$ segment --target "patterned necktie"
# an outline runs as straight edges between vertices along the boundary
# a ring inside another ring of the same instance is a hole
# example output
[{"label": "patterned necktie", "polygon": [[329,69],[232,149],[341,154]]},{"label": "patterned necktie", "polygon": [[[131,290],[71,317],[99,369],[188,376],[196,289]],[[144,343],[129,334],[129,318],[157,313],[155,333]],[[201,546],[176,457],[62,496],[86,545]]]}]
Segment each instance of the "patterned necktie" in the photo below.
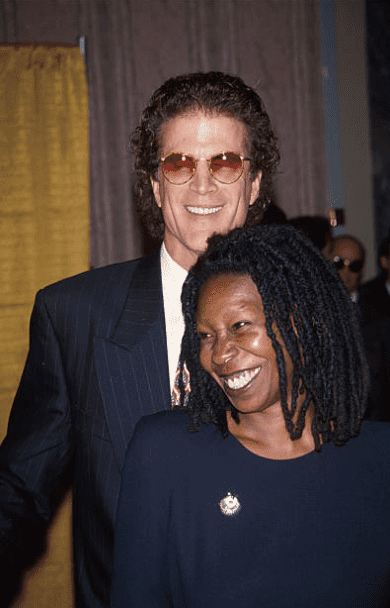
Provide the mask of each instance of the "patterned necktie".
[{"label": "patterned necktie", "polygon": [[[179,364],[175,374],[174,386],[172,392],[171,399],[171,403],[172,409],[180,404],[180,398],[179,381],[180,369]],[[184,388],[185,392],[184,402],[182,405],[186,406],[188,403],[189,394],[191,390],[190,383],[190,377],[188,369],[185,363],[184,363],[182,379],[183,379]]]}]

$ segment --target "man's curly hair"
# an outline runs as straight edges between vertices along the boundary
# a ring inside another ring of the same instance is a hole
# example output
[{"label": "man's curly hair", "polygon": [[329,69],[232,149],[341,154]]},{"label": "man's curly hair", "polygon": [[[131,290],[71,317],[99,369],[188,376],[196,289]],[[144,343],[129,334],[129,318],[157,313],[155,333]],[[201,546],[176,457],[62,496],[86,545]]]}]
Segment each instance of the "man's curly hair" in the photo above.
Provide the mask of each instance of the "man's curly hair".
[{"label": "man's curly hair", "polygon": [[[226,236],[214,235],[209,239],[208,247],[188,274],[182,293],[182,306],[185,319],[185,331],[182,343],[181,362],[182,370],[185,362],[190,374],[191,391],[186,401],[184,387],[180,376],[181,404],[187,403],[191,420],[190,430],[198,430],[201,422],[216,424],[224,436],[228,435],[226,411],[230,410],[234,419],[238,422],[237,412],[219,386],[201,366],[199,360],[200,346],[196,325],[196,313],[201,288],[209,278],[224,273],[248,275],[256,285],[263,304],[267,332],[276,353],[283,414],[291,439],[300,438],[305,424],[305,414],[310,404],[314,403],[314,416],[312,428],[316,449],[320,450],[321,442],[331,442],[341,445],[359,433],[369,386],[368,368],[355,304],[351,300],[335,268],[304,234],[289,225],[267,225],[248,229],[236,228]],[[291,402],[288,406],[286,368],[282,345],[276,334],[281,336],[294,367]]]},{"label": "man's curly hair", "polygon": [[279,161],[279,152],[268,114],[261,99],[257,93],[243,82],[241,78],[218,72],[208,72],[183,75],[169,79],[154,93],[148,105],[142,113],[140,125],[136,129],[132,137],[131,146],[135,156],[135,168],[138,178],[134,188],[136,208],[141,220],[153,238],[162,240],[164,233],[164,221],[161,209],[157,206],[149,177],[157,180],[160,160],[160,135],[162,126],[167,120],[194,110],[200,110],[206,113],[229,116],[242,121],[246,127],[250,141],[251,175],[252,180],[262,170],[262,178],[259,196],[253,205],[249,207],[246,226],[258,224],[269,202],[274,199],[273,176]]}]

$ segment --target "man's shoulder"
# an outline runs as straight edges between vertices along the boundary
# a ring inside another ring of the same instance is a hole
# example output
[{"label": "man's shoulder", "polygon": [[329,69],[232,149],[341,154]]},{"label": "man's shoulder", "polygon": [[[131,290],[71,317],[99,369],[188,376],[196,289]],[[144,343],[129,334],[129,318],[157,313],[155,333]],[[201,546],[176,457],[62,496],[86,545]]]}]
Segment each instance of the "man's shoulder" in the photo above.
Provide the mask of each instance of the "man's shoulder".
[{"label": "man's shoulder", "polygon": [[84,314],[90,315],[92,311],[100,311],[107,308],[110,312],[122,307],[129,290],[134,272],[140,260],[135,260],[90,270],[49,285],[38,292],[36,298],[36,307],[44,306],[53,315],[57,317],[67,316],[74,313],[78,316]]},{"label": "man's shoulder", "polygon": [[129,287],[137,269],[142,275],[142,279],[146,279],[152,268],[159,268],[159,252],[158,250],[151,255],[90,270],[61,280],[47,286],[38,292],[38,298],[42,298],[47,302],[54,301],[58,302],[61,299],[74,301],[80,299],[85,301],[90,300],[98,302],[100,300],[106,302],[108,299],[114,302],[121,299],[122,295],[128,292]]},{"label": "man's shoulder", "polygon": [[137,432],[151,436],[158,434],[159,436],[163,433],[167,435],[174,434],[180,434],[183,430],[187,430],[190,420],[189,415],[189,411],[184,408],[175,408],[171,410],[162,411],[142,417],[137,426]]},{"label": "man's shoulder", "polygon": [[44,287],[41,291],[49,296],[51,293],[68,292],[77,291],[90,288],[94,289],[96,285],[102,286],[113,283],[114,284],[120,283],[124,280],[128,280],[132,275],[137,266],[143,258],[114,264],[88,270],[78,274],[68,277]]},{"label": "man's shoulder", "polygon": [[378,292],[383,290],[384,293],[386,289],[385,284],[385,279],[381,274],[370,280],[365,282],[360,286],[359,291],[361,297],[365,297],[376,296]]},{"label": "man's shoulder", "polygon": [[390,311],[389,305],[390,301],[390,296],[386,288],[385,276],[379,274],[378,276],[360,286],[359,291],[359,301],[363,314],[364,323],[376,322],[380,319],[390,317]]}]

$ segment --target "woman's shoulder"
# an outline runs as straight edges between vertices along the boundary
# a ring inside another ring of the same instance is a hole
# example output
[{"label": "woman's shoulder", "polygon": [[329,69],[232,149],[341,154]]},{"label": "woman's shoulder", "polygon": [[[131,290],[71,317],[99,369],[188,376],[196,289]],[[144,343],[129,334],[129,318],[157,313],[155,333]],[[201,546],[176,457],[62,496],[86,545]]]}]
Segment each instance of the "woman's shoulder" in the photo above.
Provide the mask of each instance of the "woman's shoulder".
[{"label": "woman's shoulder", "polygon": [[210,445],[223,438],[217,427],[211,424],[207,425],[201,425],[201,429],[195,433],[188,430],[190,422],[189,412],[183,408],[176,408],[169,411],[163,411],[143,417],[137,424],[131,444],[133,449],[140,450],[158,458],[163,454],[165,460],[170,457],[174,457],[195,451],[202,450],[205,446]]},{"label": "woman's shoulder", "polygon": [[390,423],[385,422],[363,421],[360,433],[357,437],[350,440],[347,444],[350,448],[358,453],[363,457],[369,459],[371,458],[375,461],[382,461],[387,464],[390,464]]},{"label": "woman's shoulder", "polygon": [[368,420],[363,422],[361,428],[360,437],[364,440],[369,442],[377,440],[388,440],[390,437],[390,422],[372,421]]},{"label": "woman's shoulder", "polygon": [[176,408],[172,410],[162,411],[142,417],[136,426],[135,435],[142,435],[144,439],[147,437],[151,438],[152,437],[170,437],[180,435],[187,431],[190,421],[188,413],[184,408]]}]

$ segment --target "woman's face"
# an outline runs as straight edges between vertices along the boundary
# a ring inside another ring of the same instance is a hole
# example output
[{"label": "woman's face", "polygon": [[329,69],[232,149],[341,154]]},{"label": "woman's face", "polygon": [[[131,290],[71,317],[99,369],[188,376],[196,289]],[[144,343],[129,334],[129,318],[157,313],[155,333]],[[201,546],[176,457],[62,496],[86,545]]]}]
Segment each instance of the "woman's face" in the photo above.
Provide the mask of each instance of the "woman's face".
[{"label": "woman's face", "polygon": [[[275,351],[266,330],[262,300],[255,284],[248,275],[222,274],[209,278],[200,291],[196,318],[197,328],[200,339],[200,361],[202,366],[220,386],[236,409],[242,413],[262,412],[271,407],[281,408],[281,398],[279,384],[279,375]],[[292,386],[293,368],[291,360],[284,347],[284,353],[288,386]],[[284,346],[280,338],[277,340]]]}]

